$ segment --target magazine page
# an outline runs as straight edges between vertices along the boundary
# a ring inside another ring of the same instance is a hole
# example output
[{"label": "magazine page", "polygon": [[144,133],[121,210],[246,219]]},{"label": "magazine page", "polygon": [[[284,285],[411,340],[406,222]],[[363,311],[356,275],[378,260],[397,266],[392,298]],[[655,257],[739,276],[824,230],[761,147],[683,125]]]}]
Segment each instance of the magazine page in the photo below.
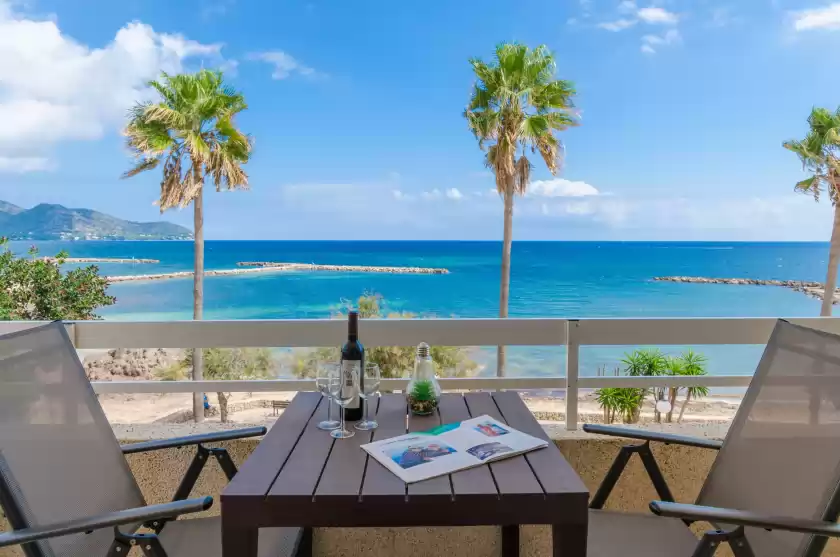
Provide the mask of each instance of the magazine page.
[{"label": "magazine page", "polygon": [[486,415],[464,421],[445,425],[427,431],[411,433],[362,445],[363,449],[408,484],[516,455],[535,449],[545,447],[548,442],[520,432]]}]

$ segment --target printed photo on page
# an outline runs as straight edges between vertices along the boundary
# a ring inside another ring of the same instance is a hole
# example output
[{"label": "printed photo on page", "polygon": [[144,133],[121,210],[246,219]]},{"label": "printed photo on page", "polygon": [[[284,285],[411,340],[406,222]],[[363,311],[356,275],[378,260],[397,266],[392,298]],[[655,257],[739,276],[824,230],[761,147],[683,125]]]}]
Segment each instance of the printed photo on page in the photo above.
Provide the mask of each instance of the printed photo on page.
[{"label": "printed photo on page", "polygon": [[411,433],[363,445],[362,449],[407,483],[411,483],[447,474],[493,461],[517,455],[547,446],[547,441],[522,433],[486,415],[461,422],[444,425],[427,431]]}]

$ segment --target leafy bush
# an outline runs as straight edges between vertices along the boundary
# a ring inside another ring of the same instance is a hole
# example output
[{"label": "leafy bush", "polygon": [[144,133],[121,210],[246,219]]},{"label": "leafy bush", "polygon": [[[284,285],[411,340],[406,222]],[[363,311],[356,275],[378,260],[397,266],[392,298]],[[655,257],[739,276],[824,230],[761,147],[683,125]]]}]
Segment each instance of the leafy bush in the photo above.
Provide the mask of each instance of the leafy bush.
[{"label": "leafy bush", "polygon": [[[382,347],[365,347],[366,361],[378,364],[383,378],[399,378],[413,371],[416,350],[414,346]],[[469,376],[477,369],[477,364],[468,358],[466,350],[459,347],[432,346],[429,352],[440,375],[451,377],[462,377]],[[331,347],[296,352],[293,364],[293,372],[296,376],[306,378],[315,378],[318,362],[338,361],[340,357],[340,349]],[[384,300],[380,295],[365,293],[357,299],[357,306],[360,318],[366,319],[387,318],[415,318],[415,314],[407,312],[395,312],[387,313],[383,311]],[[337,313],[333,317],[344,318],[345,313]],[[348,301],[342,301],[346,308],[351,305]]]},{"label": "leafy bush", "polygon": [[63,251],[49,259],[39,258],[36,247],[29,248],[29,257],[15,257],[8,245],[8,239],[0,237],[0,320],[87,320],[99,318],[94,312],[97,308],[114,304],[117,300],[106,293],[109,284],[106,278],[99,276],[98,266],[92,265],[62,273],[60,267],[69,255]]},{"label": "leafy bush", "polygon": [[[263,348],[212,348],[203,350],[204,360],[204,380],[238,380],[265,379],[272,375],[275,367],[275,363],[270,351]],[[188,379],[192,369],[192,360],[193,350],[186,351],[182,360],[168,368],[158,371],[157,375],[160,380],[181,380]],[[225,424],[228,420],[228,402],[230,393],[222,392],[217,392],[220,410],[220,419]]]}]

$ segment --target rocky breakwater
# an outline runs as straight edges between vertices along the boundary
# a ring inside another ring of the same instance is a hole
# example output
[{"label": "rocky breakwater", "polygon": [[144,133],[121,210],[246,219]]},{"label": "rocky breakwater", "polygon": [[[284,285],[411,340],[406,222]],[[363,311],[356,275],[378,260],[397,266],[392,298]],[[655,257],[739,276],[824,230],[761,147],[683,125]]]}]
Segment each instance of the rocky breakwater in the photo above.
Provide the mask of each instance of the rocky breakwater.
[{"label": "rocky breakwater", "polygon": [[245,267],[272,268],[280,268],[292,271],[318,271],[351,272],[381,273],[392,274],[448,274],[450,270],[443,268],[409,267],[375,266],[337,265],[276,262],[258,262],[238,262],[236,266]]},{"label": "rocky breakwater", "polygon": [[[160,263],[160,261],[155,259],[116,258],[66,258],[62,260],[66,263],[125,263],[154,264]],[[56,261],[58,258],[50,257],[44,257],[44,261]]]},{"label": "rocky breakwater", "polygon": [[[813,298],[822,299],[824,291],[824,286],[821,282],[807,281],[783,280],[772,280],[744,278],[718,278],[683,276],[663,276],[653,278],[654,281],[685,283],[716,284],[741,285],[762,286],[776,286],[788,288],[798,292],[801,292]],[[835,290],[833,303],[836,304],[840,303],[840,289]]]}]

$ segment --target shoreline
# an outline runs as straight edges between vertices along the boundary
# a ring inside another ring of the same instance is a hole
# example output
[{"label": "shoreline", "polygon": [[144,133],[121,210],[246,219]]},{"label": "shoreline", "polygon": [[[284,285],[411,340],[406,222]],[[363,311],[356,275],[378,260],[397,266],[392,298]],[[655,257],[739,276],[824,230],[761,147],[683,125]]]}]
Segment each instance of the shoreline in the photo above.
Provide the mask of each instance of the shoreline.
[{"label": "shoreline", "polygon": [[[449,274],[448,269],[436,268],[408,267],[362,266],[327,265],[292,263],[247,262],[239,262],[238,266],[247,268],[212,270],[204,271],[204,276],[223,276],[277,272],[312,271],[351,272],[383,273],[388,274]],[[111,283],[139,281],[150,281],[185,278],[190,278],[194,276],[194,271],[181,271],[178,272],[138,275],[120,275],[104,277]]]},{"label": "shoreline", "polygon": [[[660,276],[658,277],[653,277],[652,281],[682,283],[713,284],[744,285],[755,286],[776,286],[788,288],[797,292],[801,292],[810,297],[822,300],[824,293],[824,287],[823,283],[812,281],[780,280],[769,279],[765,280],[761,279],[741,278],[720,278],[685,276]],[[840,303],[840,289],[835,290],[833,303],[836,304]]]}]

